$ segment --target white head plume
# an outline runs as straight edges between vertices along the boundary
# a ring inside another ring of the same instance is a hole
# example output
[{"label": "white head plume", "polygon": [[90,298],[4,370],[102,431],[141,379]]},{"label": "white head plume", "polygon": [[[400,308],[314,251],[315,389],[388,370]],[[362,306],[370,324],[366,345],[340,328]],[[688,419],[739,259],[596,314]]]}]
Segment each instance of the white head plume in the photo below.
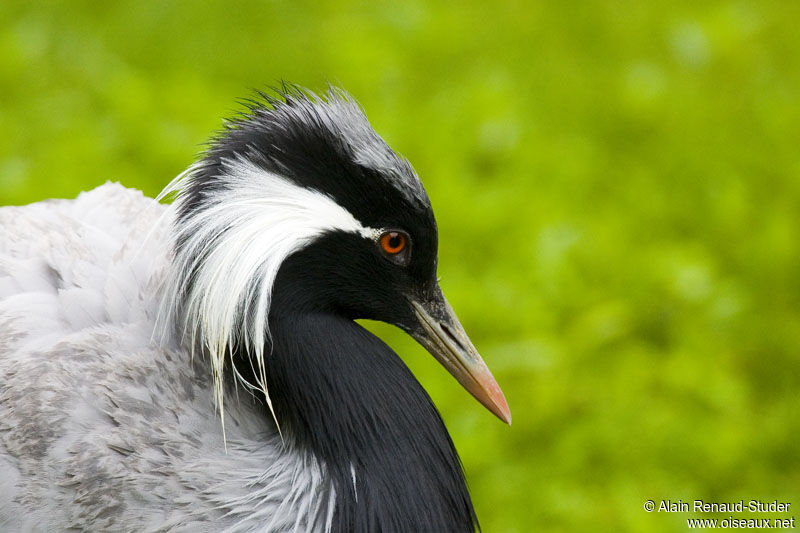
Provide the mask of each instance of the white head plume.
[{"label": "white head plume", "polygon": [[192,215],[174,218],[174,261],[164,284],[160,323],[176,329],[180,339],[193,351],[198,348],[208,352],[214,374],[216,402],[224,423],[222,378],[226,358],[236,349],[243,349],[256,363],[257,388],[263,393],[271,412],[273,407],[268,394],[264,360],[266,347],[270,341],[268,319],[273,283],[283,260],[307,246],[324,233],[336,230],[358,233],[368,238],[377,238],[379,231],[362,225],[351,213],[321,192],[300,186],[285,177],[269,172],[242,158],[222,161],[219,179],[212,190],[204,194],[202,208],[193,209],[187,204],[193,199],[185,192],[200,175],[201,165],[193,165],[165,188],[158,199],[174,195],[173,210]]}]

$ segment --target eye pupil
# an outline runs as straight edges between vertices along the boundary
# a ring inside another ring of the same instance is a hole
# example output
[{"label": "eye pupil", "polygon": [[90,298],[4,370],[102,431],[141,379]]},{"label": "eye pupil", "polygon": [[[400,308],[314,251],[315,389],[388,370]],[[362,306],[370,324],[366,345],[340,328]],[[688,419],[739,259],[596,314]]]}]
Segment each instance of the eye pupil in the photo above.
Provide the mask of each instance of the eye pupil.
[{"label": "eye pupil", "polygon": [[394,235],[390,235],[389,242],[389,247],[393,249],[395,249],[401,247],[403,239],[402,238],[399,234],[392,234]]}]

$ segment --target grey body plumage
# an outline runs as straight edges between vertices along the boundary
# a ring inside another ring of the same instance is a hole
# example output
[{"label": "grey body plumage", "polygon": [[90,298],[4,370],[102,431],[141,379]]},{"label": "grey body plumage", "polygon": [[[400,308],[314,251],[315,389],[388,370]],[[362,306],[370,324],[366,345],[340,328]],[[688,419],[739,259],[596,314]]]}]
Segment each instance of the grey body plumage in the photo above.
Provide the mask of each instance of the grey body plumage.
[{"label": "grey body plumage", "polygon": [[174,345],[161,346],[151,341],[159,300],[156,293],[168,264],[168,225],[157,224],[166,208],[134,191],[109,183],[70,202],[56,201],[0,209],[0,227],[9,228],[0,239],[0,528],[5,531],[111,530],[122,531],[173,530],[195,531],[304,530],[313,525],[301,517],[319,517],[316,529],[324,527],[329,501],[321,489],[321,471],[314,458],[287,451],[274,429],[263,421],[260,404],[247,393],[227,403],[226,450],[212,393],[212,375],[206,360]]}]

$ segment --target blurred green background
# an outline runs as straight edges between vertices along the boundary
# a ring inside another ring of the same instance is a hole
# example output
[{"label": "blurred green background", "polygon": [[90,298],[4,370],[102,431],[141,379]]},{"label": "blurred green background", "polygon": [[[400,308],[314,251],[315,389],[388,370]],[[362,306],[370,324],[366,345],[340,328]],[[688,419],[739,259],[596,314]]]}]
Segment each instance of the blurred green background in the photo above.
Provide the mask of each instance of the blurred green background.
[{"label": "blurred green background", "polygon": [[687,514],[645,513],[645,499],[726,501],[752,498],[793,502],[791,513],[760,516],[784,518],[800,514],[800,104],[799,2],[749,1],[375,3],[331,1],[235,2],[4,2],[0,9],[0,203],[20,204],[51,197],[71,197],[111,179],[153,195],[190,163],[222,118],[239,110],[235,100],[283,78],[321,91],[328,80],[345,87],[363,104],[375,128],[416,167],[430,194],[440,225],[442,287],[506,393],[515,421],[508,429],[477,404],[421,348],[392,328],[375,326],[405,358],[441,408],[463,460],[484,531],[685,531]]}]

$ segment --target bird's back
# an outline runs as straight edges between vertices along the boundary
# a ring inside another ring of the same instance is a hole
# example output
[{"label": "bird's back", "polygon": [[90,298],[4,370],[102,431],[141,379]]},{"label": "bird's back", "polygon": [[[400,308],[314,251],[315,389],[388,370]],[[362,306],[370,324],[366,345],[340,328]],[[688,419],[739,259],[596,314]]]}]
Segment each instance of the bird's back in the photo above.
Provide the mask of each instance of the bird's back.
[{"label": "bird's back", "polygon": [[[168,262],[168,209],[138,192],[109,183],[72,200],[47,201],[22,207],[0,207],[0,481],[0,530],[62,530],[67,528],[129,530],[175,529],[182,530],[224,529],[245,530],[271,523],[275,531],[308,525],[282,522],[283,517],[298,516],[297,507],[312,506],[306,517],[325,514],[325,491],[312,489],[319,480],[317,464],[310,458],[282,453],[279,438],[248,393],[241,391],[240,400],[226,403],[226,446],[213,400],[211,374],[202,357],[193,358],[168,339],[161,343],[156,330],[159,286]],[[318,500],[308,500],[306,494],[319,494]]]}]

